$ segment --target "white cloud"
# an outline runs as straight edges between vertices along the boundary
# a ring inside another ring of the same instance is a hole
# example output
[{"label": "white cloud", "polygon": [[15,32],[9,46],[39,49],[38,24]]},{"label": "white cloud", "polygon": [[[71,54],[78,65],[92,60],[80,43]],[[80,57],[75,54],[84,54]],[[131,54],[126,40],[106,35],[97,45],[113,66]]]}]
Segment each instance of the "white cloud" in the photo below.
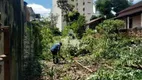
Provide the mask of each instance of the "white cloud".
[{"label": "white cloud", "polygon": [[136,3],[142,0],[133,0],[134,3]]},{"label": "white cloud", "polygon": [[41,14],[41,16],[46,17],[48,17],[50,12],[51,12],[51,9],[47,8],[46,8],[43,6],[38,4],[32,3],[33,4],[28,4],[28,7],[32,7],[35,13]]},{"label": "white cloud", "polygon": [[[134,4],[142,0],[130,0],[128,1],[133,1]],[[93,0],[95,1],[97,0]]]},{"label": "white cloud", "polygon": [[29,0],[25,0],[23,1],[29,2]]}]

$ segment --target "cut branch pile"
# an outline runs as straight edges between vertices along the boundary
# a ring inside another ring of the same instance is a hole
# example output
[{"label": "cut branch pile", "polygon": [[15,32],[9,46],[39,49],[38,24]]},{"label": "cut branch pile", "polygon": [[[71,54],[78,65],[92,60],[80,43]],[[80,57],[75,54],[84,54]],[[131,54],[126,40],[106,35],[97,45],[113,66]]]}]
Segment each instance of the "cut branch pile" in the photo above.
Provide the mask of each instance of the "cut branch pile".
[{"label": "cut branch pile", "polygon": [[125,65],[126,67],[130,67],[136,69],[142,70],[142,65]]},{"label": "cut branch pile", "polygon": [[92,73],[93,71],[87,67],[83,65],[77,61],[75,59],[75,64],[83,68],[84,69],[88,71],[86,72]]}]

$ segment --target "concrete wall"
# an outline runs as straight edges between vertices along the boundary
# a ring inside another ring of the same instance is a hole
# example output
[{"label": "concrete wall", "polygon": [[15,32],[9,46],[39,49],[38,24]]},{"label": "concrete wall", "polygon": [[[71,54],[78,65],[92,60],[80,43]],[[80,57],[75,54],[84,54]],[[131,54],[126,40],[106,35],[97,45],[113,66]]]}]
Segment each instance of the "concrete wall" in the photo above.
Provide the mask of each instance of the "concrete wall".
[{"label": "concrete wall", "polygon": [[[4,41],[4,37],[2,32],[0,35],[0,55],[4,54],[4,43],[3,45]],[[0,61],[0,80],[4,80],[4,62],[2,61]]]},{"label": "concrete wall", "polygon": [[10,71],[8,73],[12,74],[10,75],[10,79],[13,80],[21,80],[20,77],[21,79],[22,71],[22,62],[23,46],[23,37],[24,33],[23,35],[24,29],[24,15],[23,0],[0,0],[0,12],[2,16],[1,20],[0,22],[5,26],[9,26],[10,30],[10,50],[9,48],[10,53],[8,62],[10,63],[9,66],[10,64],[9,68],[10,66]]},{"label": "concrete wall", "polygon": [[141,15],[138,15],[133,17],[132,18],[133,22],[132,20],[133,24],[132,22],[133,26],[132,24],[133,28],[138,27],[142,26],[141,25]]},{"label": "concrete wall", "polygon": [[75,1],[69,0],[68,2],[69,4],[73,4],[75,6],[74,10],[77,10],[80,14],[85,16],[87,21],[89,21],[91,17],[94,13],[93,11],[93,7],[94,3],[93,5],[93,0],[77,0],[79,1],[73,0]]},{"label": "concrete wall", "polygon": [[131,21],[128,21],[131,17],[132,19],[132,28],[141,27],[142,27],[141,25],[142,19],[141,20],[141,15],[134,15],[136,16],[129,17],[129,19],[128,18],[128,17],[121,18],[120,20],[123,20],[125,23],[125,27],[122,28],[125,29],[129,29],[131,27],[127,27],[131,24],[127,23]]},{"label": "concrete wall", "polygon": [[93,0],[85,0],[85,13],[86,19],[88,22],[94,13],[93,12]]},{"label": "concrete wall", "polygon": [[141,14],[141,28],[142,26],[142,12]]}]

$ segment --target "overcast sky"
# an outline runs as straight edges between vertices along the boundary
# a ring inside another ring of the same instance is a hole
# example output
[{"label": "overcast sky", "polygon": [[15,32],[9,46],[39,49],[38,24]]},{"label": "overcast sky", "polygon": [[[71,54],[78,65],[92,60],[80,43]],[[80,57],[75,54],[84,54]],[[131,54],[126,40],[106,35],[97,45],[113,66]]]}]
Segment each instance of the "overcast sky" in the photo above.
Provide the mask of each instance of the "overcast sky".
[{"label": "overcast sky", "polygon": [[[48,17],[50,12],[51,12],[52,4],[52,0],[23,0],[27,2],[29,7],[32,7],[35,13],[38,13],[42,15],[43,16]],[[135,4],[136,3],[140,1],[142,0],[133,0]]]}]

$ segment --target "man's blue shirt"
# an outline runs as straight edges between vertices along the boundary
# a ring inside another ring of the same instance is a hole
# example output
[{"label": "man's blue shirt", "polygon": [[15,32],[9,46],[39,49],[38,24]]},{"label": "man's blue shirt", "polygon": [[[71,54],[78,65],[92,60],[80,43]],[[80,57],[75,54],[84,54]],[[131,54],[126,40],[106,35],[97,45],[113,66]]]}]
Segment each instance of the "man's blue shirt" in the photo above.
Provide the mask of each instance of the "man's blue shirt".
[{"label": "man's blue shirt", "polygon": [[55,46],[54,44],[50,50],[53,51],[59,51],[60,49],[60,44],[55,44]]}]

